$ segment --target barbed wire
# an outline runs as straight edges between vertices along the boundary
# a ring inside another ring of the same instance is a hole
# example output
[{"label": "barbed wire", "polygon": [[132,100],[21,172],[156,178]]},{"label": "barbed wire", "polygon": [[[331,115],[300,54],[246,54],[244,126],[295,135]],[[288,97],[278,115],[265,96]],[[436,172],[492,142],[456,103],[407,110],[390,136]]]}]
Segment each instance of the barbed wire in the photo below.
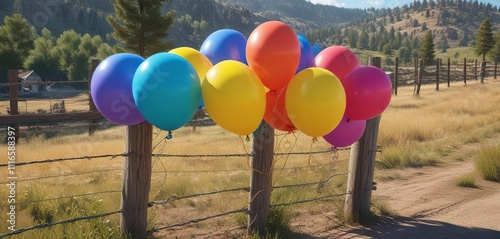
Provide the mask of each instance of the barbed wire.
[{"label": "barbed wire", "polygon": [[[245,153],[243,154],[152,154],[152,157],[169,157],[190,158],[199,158],[206,157],[210,158],[221,157],[248,157],[255,156],[254,154],[250,153]],[[330,149],[328,150],[315,151],[295,152],[275,153],[274,156],[293,155],[310,155],[319,154],[334,153],[335,151],[334,149]],[[335,150],[348,150],[351,148],[349,147],[345,148],[340,148]]]},{"label": "barbed wire", "polygon": [[271,208],[283,206],[291,206],[293,205],[306,203],[323,200],[330,198],[344,196],[352,193],[348,192],[345,192],[347,193],[333,194],[327,195],[315,198],[308,199],[295,201],[295,202],[284,203],[276,204],[271,204],[270,207]]},{"label": "barbed wire", "polygon": [[109,158],[113,159],[117,157],[123,156],[127,156],[130,154],[126,153],[122,153],[120,154],[107,154],[103,155],[87,156],[75,157],[63,158],[49,159],[37,161],[21,162],[17,162],[14,164],[10,164],[6,163],[4,164],[0,164],[0,167],[17,166],[31,165],[34,164],[51,163],[64,161],[85,160],[89,160],[101,158]]},{"label": "barbed wire", "polygon": [[[63,177],[78,176],[90,174],[107,172],[118,171],[123,171],[123,168],[119,168],[121,169],[110,169],[94,171],[84,172],[80,173],[68,174],[56,175],[31,178],[17,179],[16,182],[17,183],[19,182],[32,181],[47,179],[57,178],[59,177]],[[7,183],[11,182],[9,181],[2,181],[4,182],[0,182],[0,184]]]},{"label": "barbed wire", "polygon": [[105,191],[88,193],[84,194],[76,195],[64,196],[62,197],[45,199],[29,201],[12,203],[6,204],[0,204],[0,207],[8,206],[13,205],[19,205],[37,203],[51,201],[61,200],[62,199],[75,198],[88,196],[102,194],[107,194],[123,192],[120,190],[111,190],[109,191]]},{"label": "barbed wire", "polygon": [[[16,86],[23,85],[45,85],[64,84],[72,84],[83,83],[87,83],[91,82],[87,79],[83,79],[85,80],[73,81],[54,81],[36,82],[32,82],[14,83],[0,83],[0,87],[10,86],[12,85]],[[84,91],[86,90],[81,90]]]},{"label": "barbed wire", "polygon": [[50,223],[38,224],[30,227],[19,229],[16,230],[8,233],[2,234],[0,234],[0,238],[6,237],[14,235],[23,233],[31,230],[44,228],[48,227],[52,227],[61,224],[65,224],[77,222],[83,220],[87,220],[104,217],[124,212],[121,210],[117,210],[117,211],[105,213],[94,215],[85,216],[71,219],[61,221]]},{"label": "barbed wire", "polygon": [[188,225],[194,223],[196,223],[204,221],[211,219],[217,218],[233,214],[246,212],[249,210],[246,208],[242,208],[240,209],[229,211],[222,213],[201,218],[194,219],[184,222],[176,224],[166,226],[153,229],[148,231],[149,232],[151,233],[156,232],[163,230],[170,229],[168,228],[180,227]]}]

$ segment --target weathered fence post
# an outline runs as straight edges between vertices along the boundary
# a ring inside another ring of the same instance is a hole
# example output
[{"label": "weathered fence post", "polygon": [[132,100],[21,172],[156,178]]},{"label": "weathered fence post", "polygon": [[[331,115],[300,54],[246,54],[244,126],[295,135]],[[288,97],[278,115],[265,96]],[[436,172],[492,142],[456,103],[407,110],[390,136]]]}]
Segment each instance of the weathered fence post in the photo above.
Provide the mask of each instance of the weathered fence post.
[{"label": "weathered fence post", "polygon": [[464,78],[464,84],[467,85],[467,61],[465,57],[464,59],[464,66],[463,70]]},{"label": "weathered fence post", "polygon": [[122,211],[120,225],[121,231],[124,237],[129,238],[146,238],[147,232],[147,211],[148,207],[152,167],[151,157],[152,153],[152,125],[146,122],[136,125],[127,127],[127,135],[125,151],[127,154],[124,158],[124,171],[122,187],[122,200],[121,198]]},{"label": "weathered fence post", "polygon": [[421,59],[419,65],[421,66],[418,69],[418,74],[416,88],[414,90],[414,95],[419,95],[422,82],[422,79],[424,71],[424,59]]},{"label": "weathered fence post", "polygon": [[[18,74],[19,74],[17,69],[9,69],[8,72],[9,93],[10,105],[10,115],[18,115],[19,113],[18,107],[19,97],[19,78]],[[19,126],[17,125],[9,125],[9,126],[14,128],[15,129],[15,133],[17,137],[15,137],[15,142],[17,143],[19,136]]]},{"label": "weathered fence post", "polygon": [[[344,206],[344,214],[346,218],[350,218],[354,221],[363,223],[370,215],[371,193],[372,193],[374,170],[378,132],[381,115],[367,121],[365,132],[358,142],[352,145],[351,149],[347,187],[347,193]],[[381,68],[381,57],[372,58],[371,65]]]},{"label": "weathered fence post", "polygon": [[493,78],[496,79],[497,77],[497,70],[498,62],[495,61],[495,69],[493,74]]},{"label": "weathered fence post", "polygon": [[483,83],[484,83],[484,79],[486,75],[486,67],[487,63],[486,61],[482,61],[480,65],[480,82]]},{"label": "weathered fence post", "polygon": [[450,67],[451,69],[451,63],[450,58],[448,58],[447,65],[447,87],[450,87],[450,77],[451,77],[450,75],[451,71]]},{"label": "weathered fence post", "polygon": [[266,228],[268,224],[270,206],[270,202],[272,186],[272,169],[274,154],[274,129],[269,125],[264,120],[258,130],[254,133],[254,137],[252,143],[251,170],[249,201],[248,221],[247,234],[250,235],[257,233],[262,237],[264,237],[266,233]]},{"label": "weathered fence post", "polygon": [[397,95],[398,91],[398,82],[399,66],[399,59],[397,56],[395,59],[395,63],[394,80],[393,84],[394,88],[394,94]]},{"label": "weathered fence post", "polygon": [[478,76],[477,71],[478,73],[477,67],[478,69],[478,63],[477,58],[474,62],[474,72],[473,70],[474,74],[475,80],[478,81]]},{"label": "weathered fence post", "polygon": [[[94,103],[92,96],[90,92],[90,87],[92,79],[92,76],[95,70],[99,64],[100,63],[99,60],[93,59],[91,63],[91,71],[89,83],[89,111],[92,112],[96,112],[97,110],[97,109]],[[97,129],[97,121],[98,120],[94,119],[90,121],[89,128],[89,132],[88,130],[89,135],[93,135],[94,133]]]},{"label": "weathered fence post", "polygon": [[436,69],[436,91],[439,91],[440,71],[440,67],[441,59],[439,58],[437,58]]}]

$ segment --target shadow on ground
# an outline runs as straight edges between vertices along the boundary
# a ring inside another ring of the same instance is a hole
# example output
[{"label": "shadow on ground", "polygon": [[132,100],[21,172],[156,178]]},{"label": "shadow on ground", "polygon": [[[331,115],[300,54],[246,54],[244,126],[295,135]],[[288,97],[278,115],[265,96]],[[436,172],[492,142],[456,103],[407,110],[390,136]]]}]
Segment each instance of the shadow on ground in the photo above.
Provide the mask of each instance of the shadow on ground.
[{"label": "shadow on ground", "polygon": [[403,239],[470,239],[474,238],[489,239],[500,239],[500,231],[488,229],[472,227],[466,227],[438,221],[403,217],[395,217],[393,218],[388,218],[364,227],[340,227],[324,233],[317,233],[321,236],[315,236],[300,234],[296,234],[296,238],[305,239],[328,238],[360,238]]}]

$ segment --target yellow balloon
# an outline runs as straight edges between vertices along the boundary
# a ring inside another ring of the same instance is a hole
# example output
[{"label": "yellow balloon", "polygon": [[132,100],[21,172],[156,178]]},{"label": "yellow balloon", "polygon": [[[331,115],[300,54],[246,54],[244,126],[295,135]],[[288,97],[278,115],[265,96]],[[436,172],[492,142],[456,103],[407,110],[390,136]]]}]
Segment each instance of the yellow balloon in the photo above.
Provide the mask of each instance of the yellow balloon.
[{"label": "yellow balloon", "polygon": [[206,110],[209,116],[221,127],[231,132],[241,135],[249,135],[257,129],[262,121],[265,110],[266,102],[266,97],[264,87],[257,75],[246,65],[237,61],[227,60],[217,64],[208,71],[202,85],[202,95]]},{"label": "yellow balloon", "polygon": [[182,57],[188,61],[193,67],[197,73],[198,76],[200,80],[200,82],[202,82],[207,72],[213,65],[209,59],[204,55],[197,50],[189,47],[180,47],[172,50],[170,52],[178,55]]},{"label": "yellow balloon", "polygon": [[318,137],[323,136],[329,133],[338,126],[342,119],[346,108],[346,95],[341,81],[331,72],[322,68],[316,67],[312,67],[302,71],[293,77],[288,86],[285,99],[285,105],[290,119],[297,129],[312,137]]}]

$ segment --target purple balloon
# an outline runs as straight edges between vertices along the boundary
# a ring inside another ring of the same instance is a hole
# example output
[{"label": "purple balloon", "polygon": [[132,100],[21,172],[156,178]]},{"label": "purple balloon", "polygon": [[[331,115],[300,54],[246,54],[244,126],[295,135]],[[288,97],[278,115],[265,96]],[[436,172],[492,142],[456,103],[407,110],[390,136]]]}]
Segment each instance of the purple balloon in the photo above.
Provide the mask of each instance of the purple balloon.
[{"label": "purple balloon", "polygon": [[366,120],[350,120],[344,116],[342,120],[338,126],[331,132],[323,137],[327,142],[336,147],[345,147],[351,145],[360,139],[364,132],[366,127]]},{"label": "purple balloon", "polygon": [[129,53],[118,53],[107,58],[98,65],[92,76],[91,87],[91,95],[96,106],[103,116],[113,123],[121,125],[132,125],[139,124],[145,120],[137,108],[132,93],[132,81],[137,68],[145,59],[137,55]]}]

